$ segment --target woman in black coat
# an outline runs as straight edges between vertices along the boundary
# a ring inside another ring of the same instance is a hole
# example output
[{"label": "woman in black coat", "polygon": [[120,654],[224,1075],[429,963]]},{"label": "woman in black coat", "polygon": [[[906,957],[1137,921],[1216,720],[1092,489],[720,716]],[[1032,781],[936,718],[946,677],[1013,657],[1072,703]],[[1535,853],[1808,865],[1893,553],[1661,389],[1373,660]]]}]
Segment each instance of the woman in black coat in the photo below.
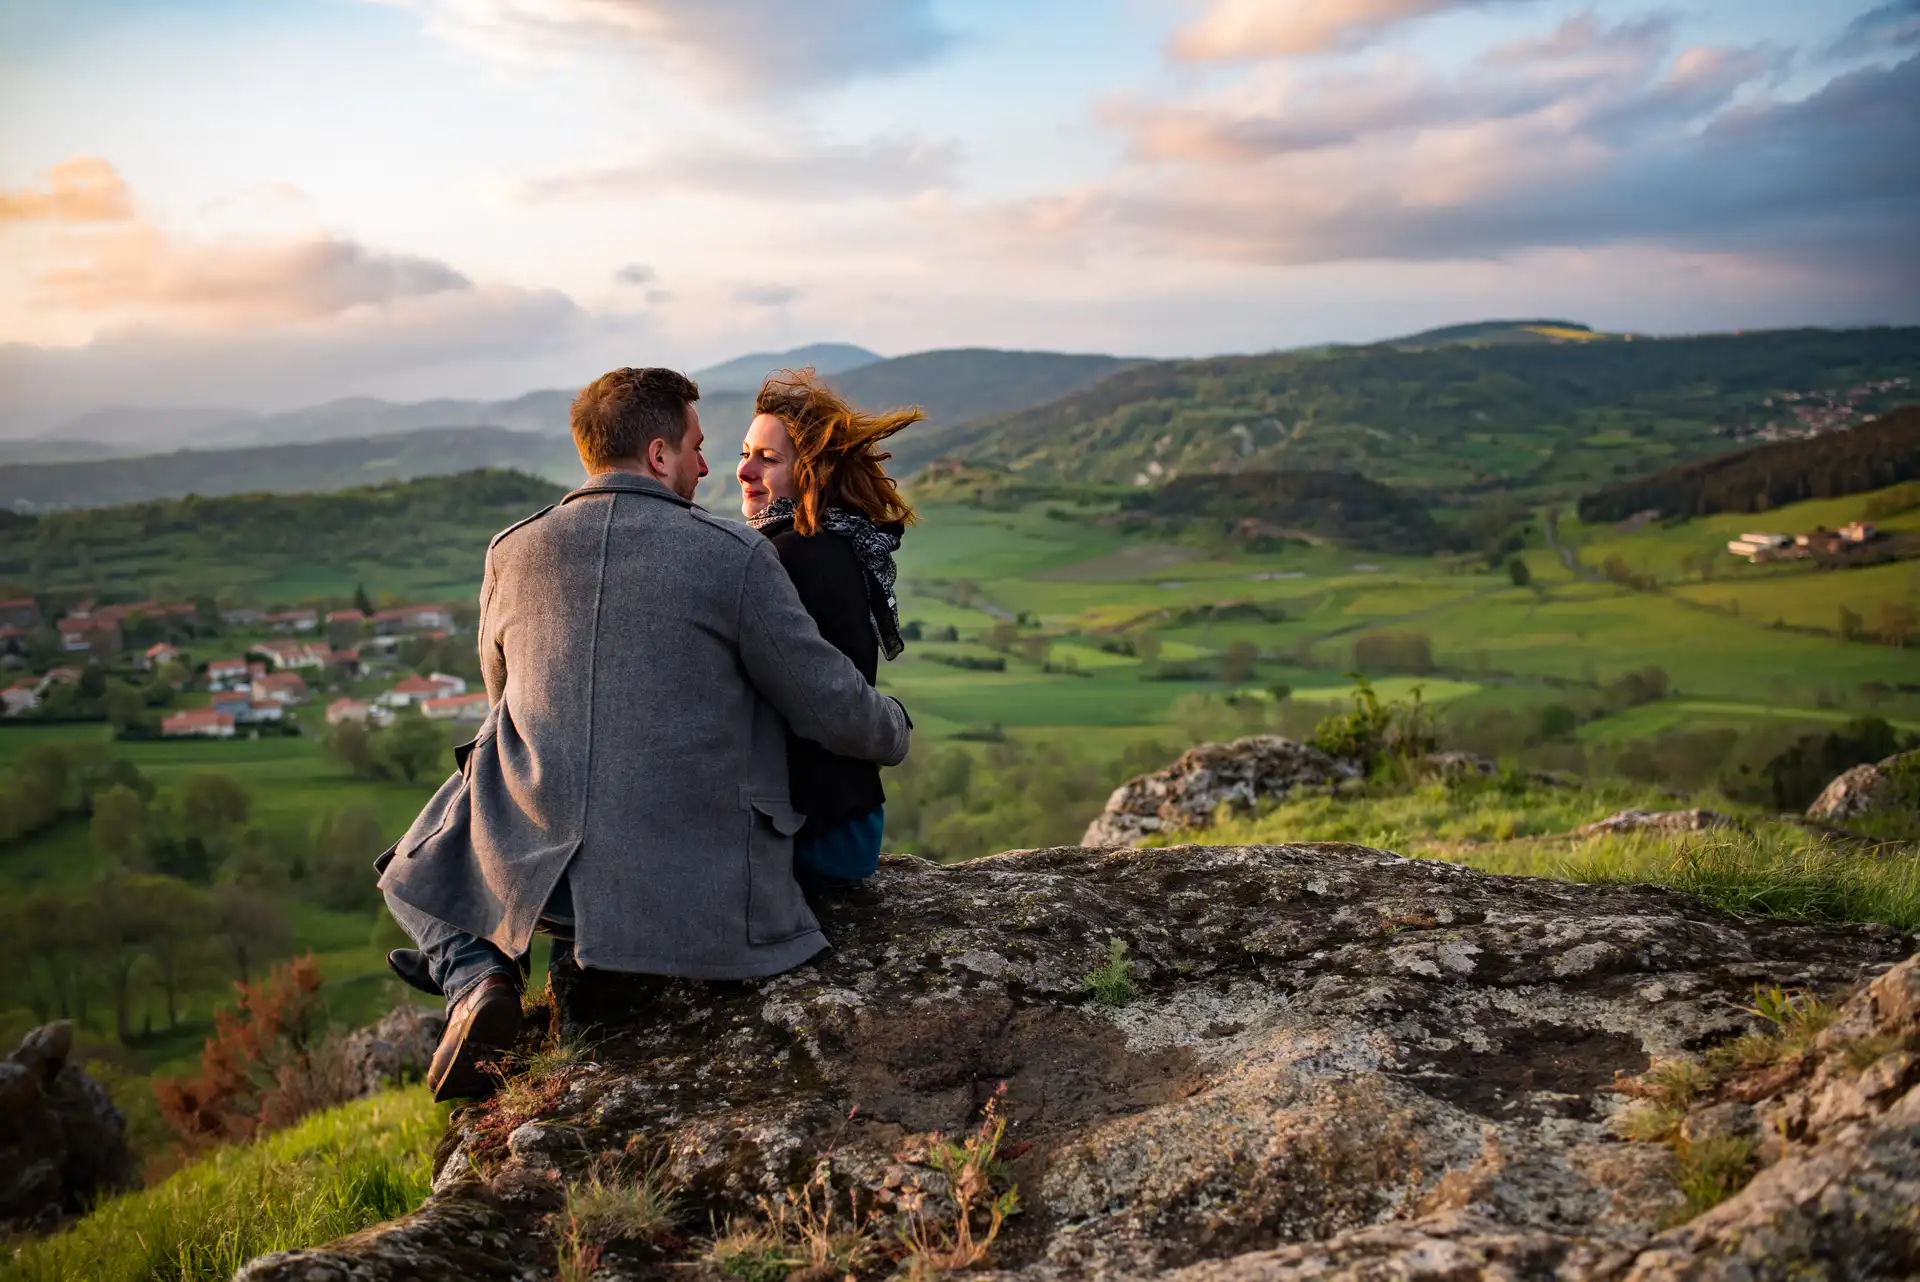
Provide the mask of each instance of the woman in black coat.
[{"label": "woman in black coat", "polygon": [[[801,598],[825,638],[849,657],[871,685],[881,654],[891,660],[901,652],[893,555],[914,515],[881,465],[890,456],[876,448],[884,438],[925,416],[916,408],[869,416],[849,405],[808,370],[779,372],[762,386],[736,471],[747,521],[771,539]],[[884,829],[884,796],[877,764],[834,755],[816,743],[788,736],[790,801],[807,818],[793,847],[795,876],[809,892],[849,884],[875,872]]]}]

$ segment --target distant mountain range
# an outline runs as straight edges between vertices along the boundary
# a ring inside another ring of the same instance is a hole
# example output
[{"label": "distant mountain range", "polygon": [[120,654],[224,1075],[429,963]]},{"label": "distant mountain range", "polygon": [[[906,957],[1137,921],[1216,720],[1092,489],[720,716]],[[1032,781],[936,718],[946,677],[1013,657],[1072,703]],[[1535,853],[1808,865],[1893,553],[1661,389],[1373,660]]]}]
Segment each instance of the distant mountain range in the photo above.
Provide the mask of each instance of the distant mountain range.
[{"label": "distant mountain range", "polygon": [[[130,408],[96,411],[42,439],[0,443],[0,504],[25,512],[195,495],[311,491],[484,468],[515,468],[564,482],[580,474],[567,423],[573,391],[544,389],[502,402],[439,400],[408,405],[353,397],[284,413],[235,417],[218,407],[158,410]],[[714,475],[701,492],[702,501],[729,508],[733,450],[752,415],[752,393],[770,370],[790,366],[839,367],[829,379],[859,405],[922,405],[931,419],[899,439],[929,438],[914,456],[922,461],[938,452],[933,440],[944,428],[1062,396],[1136,363],[1112,357],[971,349],[925,352],[886,361],[846,344],[824,345],[749,356],[695,374],[704,391],[699,405]]]},{"label": "distant mountain range", "polygon": [[299,444],[182,451],[90,461],[0,465],[0,505],[19,512],[41,512],[65,508],[110,506],[191,495],[210,497],[261,492],[326,492],[373,484],[487,468],[508,469],[557,481],[577,479],[580,469],[570,438],[494,427],[452,427]]},{"label": "distant mountain range", "polygon": [[[482,426],[565,435],[568,410],[577,389],[538,390],[503,402],[445,398],[413,403],[395,403],[367,397],[346,398],[292,411],[260,414],[219,406],[165,407],[114,406],[91,411],[39,434],[37,451],[26,443],[0,442],[0,460],[49,458],[45,451],[57,442],[66,452],[51,457],[82,457],[75,448],[90,448],[97,454],[141,454],[173,449],[210,449],[292,444],[403,433],[422,429]],[[879,355],[849,344],[822,343],[781,352],[746,355],[693,373],[705,393],[750,393],[775,368],[812,365],[824,376],[880,361]]]},{"label": "distant mountain range", "polygon": [[89,444],[123,455],[182,449],[212,449],[311,443],[328,440],[386,435],[432,428],[485,426],[517,431],[565,431],[572,391],[535,391],[507,401],[435,400],[402,405],[366,397],[346,398],[296,410],[269,414],[255,414],[213,407],[166,408],[114,407],[91,411],[40,435],[44,443]]},{"label": "distant mountain range", "polygon": [[[857,404],[874,408],[919,404],[929,418],[890,441],[895,474],[907,477],[935,458],[956,458],[1040,482],[1152,489],[1184,476],[1303,471],[1353,473],[1414,492],[1438,506],[1559,502],[1646,473],[1727,452],[1754,437],[1834,428],[1920,397],[1920,328],[1810,329],[1660,339],[1596,331],[1572,320],[1497,320],[1437,329],[1375,344],[1174,361],[987,349],[946,349],[886,359],[844,343],[745,356],[701,372],[701,411],[713,473],[698,496],[717,511],[733,507],[732,448],[751,417],[751,393],[769,369],[812,363]],[[550,389],[499,402],[441,400],[403,406],[359,397],[281,414],[232,418],[216,409],[100,411],[41,441],[0,443],[0,503],[22,511],[253,491],[313,491],[481,468],[514,468],[565,483],[579,476],[566,423],[572,392]],[[174,436],[189,432],[197,448],[127,458],[142,425]]]},{"label": "distant mountain range", "polygon": [[770,373],[778,369],[811,367],[822,377],[842,373],[882,361],[883,357],[864,348],[845,343],[820,343],[776,353],[753,353],[693,372],[704,396],[719,393],[751,394],[756,392]]}]

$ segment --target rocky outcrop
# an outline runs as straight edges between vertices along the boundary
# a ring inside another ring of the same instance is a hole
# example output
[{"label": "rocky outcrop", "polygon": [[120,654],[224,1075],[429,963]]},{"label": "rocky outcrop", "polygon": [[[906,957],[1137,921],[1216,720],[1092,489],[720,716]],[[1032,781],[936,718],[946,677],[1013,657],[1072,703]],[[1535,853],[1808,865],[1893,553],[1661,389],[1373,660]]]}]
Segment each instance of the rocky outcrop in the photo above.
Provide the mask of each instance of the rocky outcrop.
[{"label": "rocky outcrop", "polygon": [[1867,818],[1884,815],[1905,817],[1920,827],[1920,749],[1888,757],[1875,764],[1855,766],[1834,778],[1806,811],[1808,819],[1843,827]]},{"label": "rocky outcrop", "polygon": [[1362,777],[1358,765],[1280,736],[1254,736],[1227,743],[1203,743],[1185,753],[1166,769],[1134,778],[1117,789],[1081,839],[1085,847],[1137,846],[1156,834],[1198,831],[1209,827],[1220,810],[1251,810],[1264,802],[1282,802],[1297,791],[1325,789]]},{"label": "rocky outcrop", "polygon": [[1739,820],[1709,809],[1693,808],[1668,811],[1624,810],[1573,830],[1578,835],[1601,835],[1640,832],[1660,834],[1676,834],[1742,826]]},{"label": "rocky outcrop", "polygon": [[625,1161],[676,1188],[683,1235],[607,1243],[594,1277],[720,1279],[698,1238],[738,1217],[760,1217],[827,1164],[834,1193],[889,1215],[940,1196],[929,1132],[962,1133],[992,1100],[1012,1122],[1003,1149],[1022,1201],[977,1277],[1009,1279],[1553,1278],[1818,1277],[1817,1256],[1766,1258],[1733,1246],[1745,1198],[1774,1243],[1826,1244],[1843,1221],[1876,1252],[1849,1262],[1849,1277],[1891,1277],[1920,1236],[1911,1206],[1894,1200],[1920,1173],[1909,1069],[1874,1069],[1870,1127],[1834,1103],[1778,1163],[1823,1162],[1776,1196],[1766,1175],[1712,1216],[1662,1234],[1682,1206],[1671,1147],[1618,1138],[1616,1078],[1749,1032],[1756,984],[1836,997],[1872,980],[1904,1002],[1910,980],[1885,978],[1914,942],[1895,932],[1734,917],[1672,891],[1492,876],[1352,845],[1022,851],[947,868],[890,856],[872,881],[821,907],[835,950],[788,974],[745,984],[705,984],[557,970],[560,1030],[587,1050],[454,1119],[436,1162],[434,1196],[411,1216],[324,1248],[264,1257],[241,1272],[245,1282],[553,1277],[565,1191]]},{"label": "rocky outcrop", "polygon": [[0,1232],[48,1228],[81,1209],[95,1195],[131,1184],[133,1172],[125,1137],[125,1120],[102,1087],[78,1067],[66,1063],[74,1043],[71,1023],[60,1021],[33,1029],[6,1061],[0,1061]]},{"label": "rocky outcrop", "polygon": [[374,1094],[397,1082],[423,1079],[445,1024],[445,1013],[410,1004],[393,1008],[376,1024],[350,1032],[342,1039],[338,1051],[339,1068],[346,1090],[354,1096]]},{"label": "rocky outcrop", "polygon": [[1731,1075],[1689,1113],[1688,1126],[1704,1122],[1695,1133],[1733,1135],[1753,1145],[1765,1167],[1741,1193],[1658,1239],[1635,1260],[1630,1279],[1754,1276],[1920,1277],[1920,956],[1902,963],[1852,998],[1806,1049]]}]

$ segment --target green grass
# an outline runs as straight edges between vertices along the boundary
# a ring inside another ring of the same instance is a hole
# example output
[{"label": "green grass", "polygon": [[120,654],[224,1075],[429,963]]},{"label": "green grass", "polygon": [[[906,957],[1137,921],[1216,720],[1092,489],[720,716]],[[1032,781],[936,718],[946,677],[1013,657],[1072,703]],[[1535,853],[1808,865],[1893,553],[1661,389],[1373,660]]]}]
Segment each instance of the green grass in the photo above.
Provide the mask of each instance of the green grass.
[{"label": "green grass", "polygon": [[1674,836],[1639,834],[1576,837],[1572,829],[1624,808],[1666,809],[1698,804],[1738,813],[1743,809],[1712,795],[1682,801],[1653,787],[1605,781],[1580,789],[1502,787],[1497,782],[1423,785],[1403,790],[1373,784],[1371,795],[1293,801],[1255,816],[1229,819],[1201,832],[1160,837],[1153,843],[1268,844],[1339,840],[1375,846],[1414,857],[1439,858],[1489,872],[1601,884],[1655,884],[1683,891],[1729,911],[1799,920],[1882,923],[1904,931],[1920,929],[1920,846],[1889,844],[1872,853],[1832,844],[1800,827],[1747,812],[1748,829],[1731,828]]},{"label": "green grass", "polygon": [[1127,956],[1127,947],[1121,939],[1115,937],[1110,940],[1107,959],[1084,978],[1081,988],[1096,1005],[1115,1007],[1125,1006],[1133,1000],[1138,991]]},{"label": "green grass", "polygon": [[[1386,677],[1371,683],[1377,695],[1385,702],[1410,700],[1417,687],[1425,704],[1440,706],[1480,692],[1484,688],[1474,683],[1435,677]],[[1294,688],[1291,697],[1298,701],[1346,704],[1351,699],[1353,690],[1351,681],[1339,684]]]},{"label": "green grass", "polygon": [[1677,586],[1672,590],[1679,599],[1730,612],[1738,609],[1739,616],[1760,625],[1781,620],[1786,626],[1836,630],[1841,607],[1861,615],[1868,629],[1875,625],[1875,608],[1880,602],[1920,599],[1920,562],[1895,562],[1856,569],[1825,571],[1807,568],[1740,579],[1726,578]]},{"label": "green grass", "polygon": [[[1667,699],[1631,708],[1583,725],[1577,733],[1582,741],[1603,743],[1655,736],[1666,730],[1684,729],[1747,728],[1758,722],[1775,722],[1804,727],[1808,732],[1850,722],[1860,716],[1859,710],[1795,707],[1717,700]],[[1898,729],[1920,733],[1920,720],[1895,714],[1886,718]]]},{"label": "green grass", "polygon": [[1547,864],[1547,874],[1574,881],[1611,884],[1654,883],[1692,894],[1729,911],[1799,920],[1882,923],[1906,932],[1920,928],[1920,852],[1910,846],[1870,854],[1825,843],[1795,826],[1763,823],[1752,835],[1728,832],[1673,839],[1612,837],[1580,844]]},{"label": "green grass", "polygon": [[[1579,544],[1582,560],[1590,566],[1599,566],[1609,554],[1619,554],[1636,573],[1651,573],[1666,579],[1682,577],[1681,559],[1688,556],[1712,559],[1717,578],[1760,579],[1783,576],[1796,578],[1807,571],[1794,563],[1753,565],[1727,553],[1725,543],[1750,530],[1796,533],[1822,527],[1833,530],[1862,517],[1872,494],[1857,494],[1834,499],[1815,499],[1762,513],[1712,515],[1669,525],[1655,522],[1626,534],[1607,526],[1585,526],[1563,522],[1561,533]],[[1885,531],[1920,530],[1920,509],[1874,521]]]},{"label": "green grass", "polygon": [[[1653,786],[1610,781],[1587,788],[1508,788],[1492,782],[1449,785],[1435,781],[1404,789],[1374,784],[1362,795],[1320,796],[1290,802],[1255,816],[1234,817],[1214,825],[1200,838],[1211,844],[1272,844],[1313,841],[1341,841],[1375,846],[1411,855],[1449,853],[1466,844],[1510,841],[1516,838],[1562,833],[1626,808],[1664,809],[1676,804]],[[1175,837],[1154,844],[1171,844]]]},{"label": "green grass", "polygon": [[264,1253],[320,1244],[412,1210],[428,1193],[431,1153],[445,1126],[445,1114],[422,1086],[382,1094],[320,1113],[258,1143],[221,1149],[150,1188],[108,1200],[66,1233],[21,1245],[0,1270],[7,1282],[180,1282],[229,1278],[242,1263]]}]

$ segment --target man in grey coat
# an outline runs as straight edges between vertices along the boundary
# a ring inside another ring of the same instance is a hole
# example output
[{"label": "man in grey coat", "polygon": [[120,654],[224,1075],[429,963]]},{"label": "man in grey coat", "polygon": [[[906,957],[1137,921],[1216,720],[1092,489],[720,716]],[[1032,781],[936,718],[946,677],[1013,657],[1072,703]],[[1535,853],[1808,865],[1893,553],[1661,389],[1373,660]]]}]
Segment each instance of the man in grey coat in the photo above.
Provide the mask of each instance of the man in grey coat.
[{"label": "man in grey coat", "polygon": [[520,1024],[519,965],[537,926],[570,938],[580,966],[705,979],[747,979],[791,969],[827,945],[791,873],[792,837],[804,821],[787,796],[786,728],[839,754],[895,765],[908,751],[910,723],[899,702],[874,692],[848,658],[821,637],[769,542],[752,529],[714,518],[691,502],[704,465],[694,383],[669,369],[618,369],[596,380],[575,399],[570,421],[588,481],[553,506],[497,535],[487,552],[477,641],[491,708],[473,743],[455,751],[459,768],[377,866],[391,913],[418,943],[433,984],[449,998],[448,1026],[428,1075],[437,1099],[482,1094],[492,1083],[484,1064],[511,1047]]}]

